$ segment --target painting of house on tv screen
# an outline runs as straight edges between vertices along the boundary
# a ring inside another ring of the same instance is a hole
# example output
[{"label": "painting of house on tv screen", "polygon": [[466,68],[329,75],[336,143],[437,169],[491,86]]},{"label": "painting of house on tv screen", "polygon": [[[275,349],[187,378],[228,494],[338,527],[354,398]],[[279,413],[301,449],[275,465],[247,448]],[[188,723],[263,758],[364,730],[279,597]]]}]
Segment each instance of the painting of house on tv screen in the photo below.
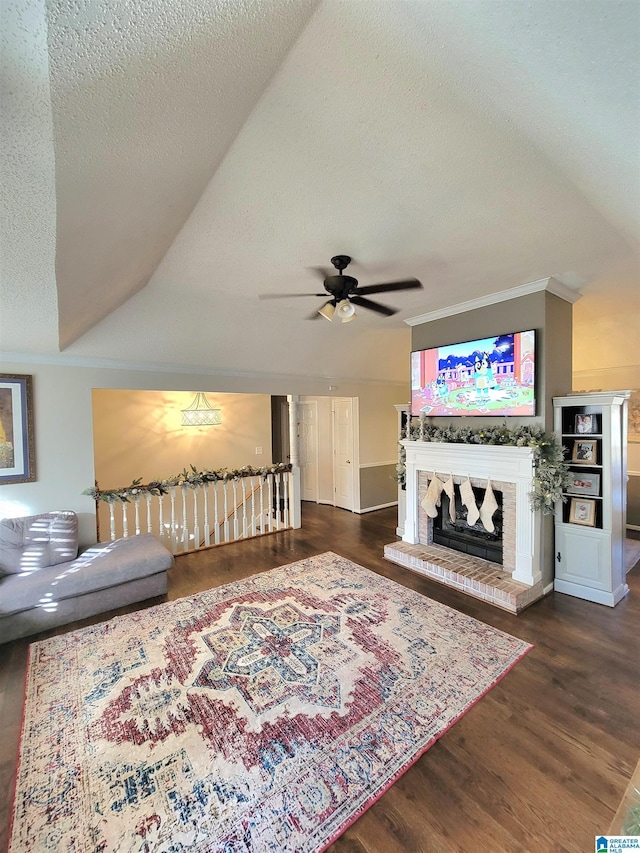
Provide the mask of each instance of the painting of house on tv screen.
[{"label": "painting of house on tv screen", "polygon": [[413,352],[411,368],[412,402],[412,415],[448,416],[535,416],[535,332],[531,330]]}]

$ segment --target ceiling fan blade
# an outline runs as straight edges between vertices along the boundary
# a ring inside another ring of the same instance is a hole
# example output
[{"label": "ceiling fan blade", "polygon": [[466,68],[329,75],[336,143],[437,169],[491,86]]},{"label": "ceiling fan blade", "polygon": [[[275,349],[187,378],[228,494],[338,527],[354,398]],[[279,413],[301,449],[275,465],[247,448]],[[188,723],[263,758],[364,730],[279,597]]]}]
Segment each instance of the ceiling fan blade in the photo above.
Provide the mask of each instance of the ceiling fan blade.
[{"label": "ceiling fan blade", "polygon": [[422,283],[414,278],[410,279],[358,287],[358,293],[363,294],[379,293],[383,292],[415,289],[419,289],[423,287]]},{"label": "ceiling fan blade", "polygon": [[309,270],[322,280],[326,279],[326,278],[336,274],[336,270],[329,270],[329,269],[317,266],[313,266],[306,268]]},{"label": "ceiling fan blade", "polygon": [[291,298],[294,297],[322,296],[326,296],[326,293],[265,293],[259,295],[258,298],[262,300],[265,299]]},{"label": "ceiling fan blade", "polygon": [[361,307],[369,309],[386,316],[390,316],[397,313],[399,309],[392,308],[362,297],[357,295],[354,295],[349,298],[351,302]]}]

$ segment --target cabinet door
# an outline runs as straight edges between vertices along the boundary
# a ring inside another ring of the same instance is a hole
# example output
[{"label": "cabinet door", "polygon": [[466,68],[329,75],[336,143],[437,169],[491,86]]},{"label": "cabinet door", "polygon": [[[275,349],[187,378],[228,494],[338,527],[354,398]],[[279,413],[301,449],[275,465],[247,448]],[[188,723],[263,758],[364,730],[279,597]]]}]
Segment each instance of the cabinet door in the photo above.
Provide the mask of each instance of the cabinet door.
[{"label": "cabinet door", "polygon": [[556,579],[605,591],[611,591],[611,542],[610,535],[604,531],[583,529],[568,525],[558,525],[556,529],[555,558]]}]

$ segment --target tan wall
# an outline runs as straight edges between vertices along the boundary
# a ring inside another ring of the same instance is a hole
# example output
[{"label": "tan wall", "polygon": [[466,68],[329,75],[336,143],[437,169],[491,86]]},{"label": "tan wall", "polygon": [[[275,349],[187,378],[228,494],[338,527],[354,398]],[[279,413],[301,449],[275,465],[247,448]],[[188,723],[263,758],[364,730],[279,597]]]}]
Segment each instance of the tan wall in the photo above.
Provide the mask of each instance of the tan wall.
[{"label": "tan wall", "polygon": [[[581,299],[574,305],[573,342],[573,392],[594,390],[611,391],[628,389],[634,391],[630,406],[636,413],[640,408],[640,272],[637,256],[632,263],[618,268],[605,279],[598,279],[583,286]],[[640,479],[640,433],[630,428],[627,465],[629,474]],[[640,526],[640,513],[637,500],[632,501],[630,496],[628,517],[629,523]],[[630,493],[638,494],[638,486],[630,486]]]},{"label": "tan wall", "polygon": [[[579,375],[590,373],[596,377],[600,372],[626,368],[629,374],[635,376],[636,388],[640,371],[640,356],[638,344],[640,337],[640,265],[636,254],[632,263],[618,268],[605,278],[596,279],[581,287],[582,297],[575,303],[573,313],[573,368]],[[601,387],[605,390],[618,390],[621,386],[611,389],[600,383],[594,387]]]},{"label": "tan wall", "polygon": [[394,405],[408,403],[410,398],[410,366],[408,358],[406,384],[403,388],[373,385],[370,396],[359,398],[359,408],[360,422],[359,435],[360,465],[366,465],[376,463],[381,464],[395,461],[397,456],[398,427],[397,412]]},{"label": "tan wall", "polygon": [[[94,389],[92,393],[95,473],[100,486],[107,489],[127,486],[138,477],[144,482],[169,477],[192,465],[199,469],[238,468],[247,465],[258,467],[271,463],[271,411],[269,395],[206,393],[211,406],[221,409],[222,423],[216,426],[200,427],[182,427],[181,410],[192,404],[195,392]],[[256,455],[256,447],[262,447],[262,455]]]}]

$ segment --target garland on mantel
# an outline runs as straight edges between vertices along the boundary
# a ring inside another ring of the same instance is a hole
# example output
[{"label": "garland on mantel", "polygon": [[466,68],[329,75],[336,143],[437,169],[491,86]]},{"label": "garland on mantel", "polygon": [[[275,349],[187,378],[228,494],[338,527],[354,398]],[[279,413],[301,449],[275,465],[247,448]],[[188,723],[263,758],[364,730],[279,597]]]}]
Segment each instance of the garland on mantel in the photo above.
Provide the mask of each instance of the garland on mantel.
[{"label": "garland on mantel", "polygon": [[190,470],[184,469],[182,473],[162,480],[153,481],[147,484],[142,484],[140,479],[134,480],[130,486],[111,490],[101,490],[97,484],[92,488],[84,490],[82,494],[90,496],[96,501],[103,501],[110,504],[119,502],[126,503],[148,495],[159,496],[168,494],[171,488],[177,487],[193,489],[221,481],[226,482],[247,477],[259,476],[266,480],[267,476],[292,471],[292,465],[288,463],[278,463],[271,466],[256,468],[248,466],[233,470],[226,469],[198,471],[192,464]]},{"label": "garland on mantel", "polygon": [[[478,428],[449,425],[439,427],[414,419],[407,430],[403,430],[402,437],[417,441],[529,447],[533,449],[534,475],[533,483],[534,487],[531,497],[532,508],[547,514],[554,513],[556,501],[566,501],[564,494],[569,480],[569,466],[564,460],[564,448],[558,442],[554,434],[547,433],[539,426],[519,426],[510,430],[506,425]],[[401,445],[399,461],[396,467],[396,479],[404,486],[406,474],[406,449]]]}]

